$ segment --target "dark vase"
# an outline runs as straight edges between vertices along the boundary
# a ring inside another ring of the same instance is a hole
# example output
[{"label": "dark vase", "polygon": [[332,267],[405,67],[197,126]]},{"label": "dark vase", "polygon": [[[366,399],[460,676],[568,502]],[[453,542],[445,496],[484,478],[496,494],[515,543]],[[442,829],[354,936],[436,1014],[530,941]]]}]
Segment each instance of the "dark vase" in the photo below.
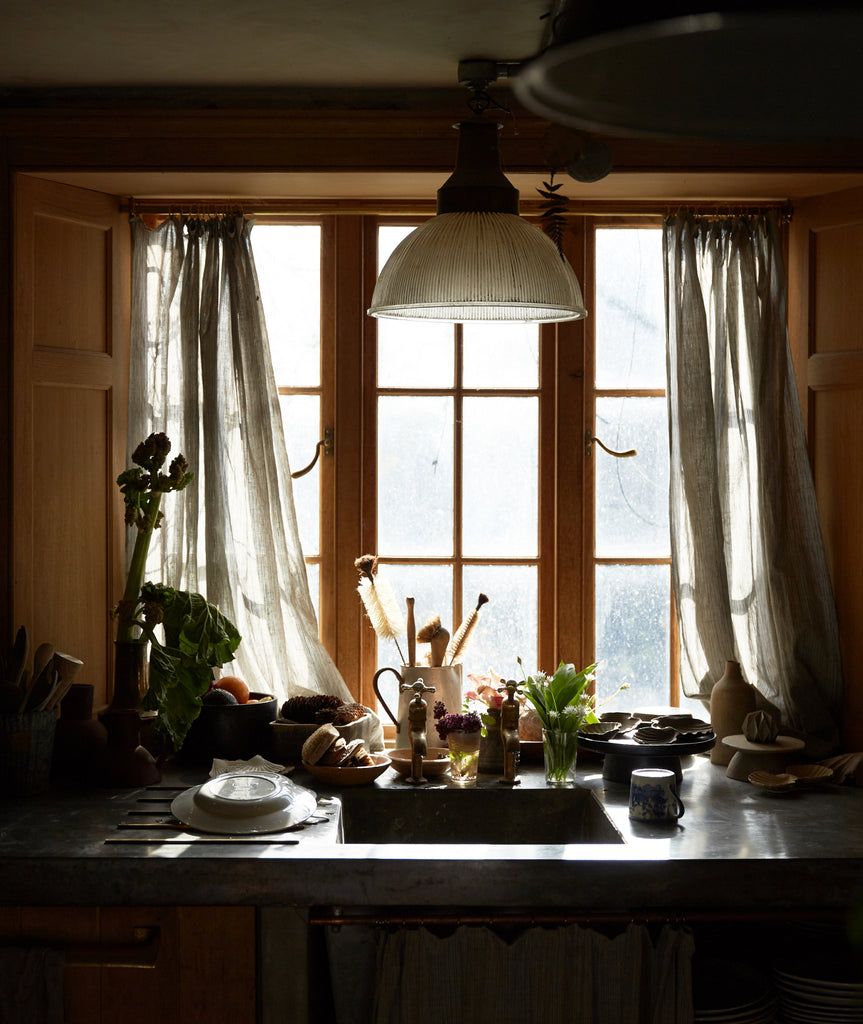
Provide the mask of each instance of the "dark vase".
[{"label": "dark vase", "polygon": [[116,709],[110,706],[100,717],[107,730],[107,746],[104,771],[101,780],[102,784],[108,786],[145,786],[161,781],[161,772],[155,757],[140,743],[141,719],[136,709]]},{"label": "dark vase", "polygon": [[113,693],[110,709],[137,709],[148,691],[148,641],[115,641],[115,659]]},{"label": "dark vase", "polygon": [[52,763],[52,778],[54,782],[79,784],[98,782],[105,769],[105,761],[107,745],[107,731],[104,724],[92,718],[94,691],[92,684],[73,684],[60,706],[60,716],[56,726]]}]

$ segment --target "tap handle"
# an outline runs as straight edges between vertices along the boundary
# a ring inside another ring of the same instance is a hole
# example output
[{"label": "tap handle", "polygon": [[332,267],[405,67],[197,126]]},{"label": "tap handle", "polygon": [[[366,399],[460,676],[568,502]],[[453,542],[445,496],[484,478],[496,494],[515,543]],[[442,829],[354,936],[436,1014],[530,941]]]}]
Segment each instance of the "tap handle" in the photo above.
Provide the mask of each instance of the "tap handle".
[{"label": "tap handle", "polygon": [[515,702],[517,697],[522,695],[522,689],[520,684],[514,680],[507,680],[502,687],[498,687],[498,692],[503,693],[505,690],[507,694],[506,701],[509,702]]},{"label": "tap handle", "polygon": [[400,688],[400,692],[404,692],[410,690],[414,690],[414,700],[421,699],[424,693],[431,693],[435,692],[435,688],[430,686],[425,686],[423,679],[419,678],[414,683],[401,683]]}]

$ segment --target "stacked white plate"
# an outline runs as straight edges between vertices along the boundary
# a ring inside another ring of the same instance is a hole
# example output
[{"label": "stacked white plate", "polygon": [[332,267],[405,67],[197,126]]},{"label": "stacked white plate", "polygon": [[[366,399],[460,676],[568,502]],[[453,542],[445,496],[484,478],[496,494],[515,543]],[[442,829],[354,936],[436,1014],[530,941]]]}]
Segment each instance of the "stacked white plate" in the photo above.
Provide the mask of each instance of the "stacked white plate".
[{"label": "stacked white plate", "polygon": [[694,1024],[775,1024],[777,1001],[769,978],[762,972],[743,964],[721,960],[696,958],[693,965]]},{"label": "stacked white plate", "polygon": [[790,965],[786,963],[774,967],[774,981],[779,994],[783,1021],[789,1024],[859,1024],[863,1019],[863,975],[860,970],[841,960]]}]

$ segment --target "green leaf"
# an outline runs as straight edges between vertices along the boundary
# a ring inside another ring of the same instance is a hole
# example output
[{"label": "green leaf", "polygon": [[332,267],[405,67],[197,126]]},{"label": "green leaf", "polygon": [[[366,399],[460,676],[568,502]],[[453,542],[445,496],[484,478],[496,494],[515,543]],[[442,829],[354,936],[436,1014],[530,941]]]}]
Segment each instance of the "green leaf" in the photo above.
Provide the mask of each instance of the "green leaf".
[{"label": "green leaf", "polygon": [[209,689],[212,681],[212,669],[231,660],[241,640],[237,627],[200,594],[176,590],[159,584],[145,584],[140,594],[144,602],[162,605],[163,611],[164,644],[151,636],[150,681],[145,707],[159,710],[159,725],[170,737],[176,750],[181,747],[190,726],[200,712],[201,698]]},{"label": "green leaf", "polygon": [[[523,686],[523,692],[536,711],[544,728],[548,728],[553,724],[561,725],[560,714],[567,708],[577,704],[587,685],[593,678],[595,663],[577,672],[573,664],[561,662],[551,679],[541,672],[527,678]],[[564,727],[568,729],[571,720],[576,723],[575,728],[583,721],[591,718],[592,710],[584,718],[574,715],[568,716]]]}]

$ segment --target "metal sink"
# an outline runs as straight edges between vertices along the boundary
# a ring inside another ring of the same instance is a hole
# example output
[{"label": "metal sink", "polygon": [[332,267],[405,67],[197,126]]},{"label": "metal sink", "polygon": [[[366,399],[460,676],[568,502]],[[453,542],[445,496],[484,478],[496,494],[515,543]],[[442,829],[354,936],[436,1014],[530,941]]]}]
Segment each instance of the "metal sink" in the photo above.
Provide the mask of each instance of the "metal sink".
[{"label": "metal sink", "polygon": [[434,788],[389,789],[359,788],[341,791],[343,842],[367,844],[518,844],[547,845],[623,843],[623,839],[591,793],[584,789],[540,789],[480,788],[459,790]]}]

